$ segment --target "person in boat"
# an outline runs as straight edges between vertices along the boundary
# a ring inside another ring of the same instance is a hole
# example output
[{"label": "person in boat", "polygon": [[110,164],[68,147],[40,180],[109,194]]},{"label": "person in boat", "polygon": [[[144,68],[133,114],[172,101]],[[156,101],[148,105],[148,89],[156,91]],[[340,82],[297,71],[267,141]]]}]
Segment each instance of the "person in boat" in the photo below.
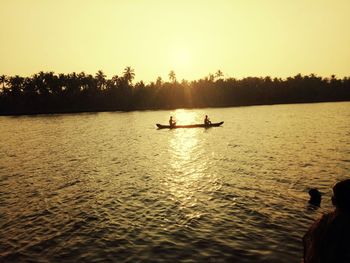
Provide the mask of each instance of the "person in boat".
[{"label": "person in boat", "polygon": [[172,116],[170,116],[169,123],[170,126],[172,127],[176,126],[176,122],[174,121]]},{"label": "person in boat", "polygon": [[334,211],[323,215],[323,216],[312,225],[303,238],[304,254],[302,263],[313,263],[350,262],[350,251],[349,247],[350,241],[350,179],[349,179],[336,183],[333,189],[333,193],[332,202],[335,207]]},{"label": "person in boat", "polygon": [[208,117],[209,116],[205,115],[204,124],[206,125],[210,125],[211,123],[211,122]]},{"label": "person in boat", "polygon": [[320,207],[321,201],[321,194],[318,189],[314,188],[313,188],[309,190],[310,200],[307,202],[311,205],[315,206]]}]

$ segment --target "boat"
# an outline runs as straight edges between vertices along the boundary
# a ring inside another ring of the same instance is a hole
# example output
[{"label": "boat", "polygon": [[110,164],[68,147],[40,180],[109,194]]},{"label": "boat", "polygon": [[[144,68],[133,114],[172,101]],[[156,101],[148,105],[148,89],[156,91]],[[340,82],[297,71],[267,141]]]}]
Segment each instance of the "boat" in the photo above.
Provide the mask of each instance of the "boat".
[{"label": "boat", "polygon": [[186,128],[204,128],[217,127],[221,126],[224,122],[223,121],[218,123],[204,124],[200,124],[182,125],[177,125],[173,126],[167,125],[156,124],[156,125],[158,128],[159,129],[163,129],[167,128],[169,129]]}]

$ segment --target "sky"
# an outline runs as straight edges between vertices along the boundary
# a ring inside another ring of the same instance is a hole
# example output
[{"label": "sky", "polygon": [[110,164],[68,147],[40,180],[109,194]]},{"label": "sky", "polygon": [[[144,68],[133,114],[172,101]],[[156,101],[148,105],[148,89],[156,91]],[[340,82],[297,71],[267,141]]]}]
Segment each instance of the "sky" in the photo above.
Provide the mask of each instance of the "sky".
[{"label": "sky", "polygon": [[59,0],[0,0],[0,74],[30,76],[40,71],[53,71],[57,73],[85,72],[93,75],[100,69],[109,77],[122,74],[125,67],[129,66],[135,70],[136,80],[153,81],[159,76],[167,80],[169,71],[174,70],[178,80],[184,79],[191,80],[198,79],[221,69],[225,77],[269,76],[285,78],[300,73],[304,75],[313,73],[326,78],[333,74],[339,77],[350,76],[350,0],[344,0]]}]

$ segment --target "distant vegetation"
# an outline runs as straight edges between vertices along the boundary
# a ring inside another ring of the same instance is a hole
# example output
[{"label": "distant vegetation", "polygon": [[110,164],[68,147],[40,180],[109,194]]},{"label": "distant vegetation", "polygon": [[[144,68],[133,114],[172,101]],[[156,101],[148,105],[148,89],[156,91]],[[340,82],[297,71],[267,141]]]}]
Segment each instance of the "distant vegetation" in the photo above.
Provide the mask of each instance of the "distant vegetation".
[{"label": "distant vegetation", "polygon": [[126,67],[121,77],[116,75],[109,79],[102,71],[98,71],[95,76],[83,73],[57,74],[50,72],[40,72],[30,77],[0,75],[0,115],[77,112],[126,110],[158,109],[214,107],[272,104],[297,103],[335,101],[350,101],[350,78],[337,79],[334,75],[329,78],[323,78],[313,74],[305,76],[299,74],[285,79],[266,77],[249,77],[241,79],[229,78],[223,78],[223,74],[220,70],[204,78],[190,82],[185,80],[177,81],[175,71],[169,72],[169,81],[163,81],[159,76],[155,82],[146,84],[142,81],[133,84],[135,74],[132,68]]}]

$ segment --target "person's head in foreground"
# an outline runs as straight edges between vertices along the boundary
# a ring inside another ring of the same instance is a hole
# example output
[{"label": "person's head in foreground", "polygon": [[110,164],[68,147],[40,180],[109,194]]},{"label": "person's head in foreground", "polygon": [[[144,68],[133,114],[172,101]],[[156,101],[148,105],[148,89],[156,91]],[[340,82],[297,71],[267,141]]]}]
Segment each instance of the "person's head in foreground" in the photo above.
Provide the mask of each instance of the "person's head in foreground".
[{"label": "person's head in foreground", "polygon": [[[334,185],[333,190],[332,202],[333,204],[336,208],[338,212],[350,214],[350,179],[348,179],[337,183]],[[349,250],[350,248],[350,243],[349,245]]]},{"label": "person's head in foreground", "polygon": [[335,207],[335,210],[324,215],[312,225],[303,238],[304,252],[304,263],[350,263],[350,179],[346,179],[335,184],[333,188],[333,193],[332,202]]}]

